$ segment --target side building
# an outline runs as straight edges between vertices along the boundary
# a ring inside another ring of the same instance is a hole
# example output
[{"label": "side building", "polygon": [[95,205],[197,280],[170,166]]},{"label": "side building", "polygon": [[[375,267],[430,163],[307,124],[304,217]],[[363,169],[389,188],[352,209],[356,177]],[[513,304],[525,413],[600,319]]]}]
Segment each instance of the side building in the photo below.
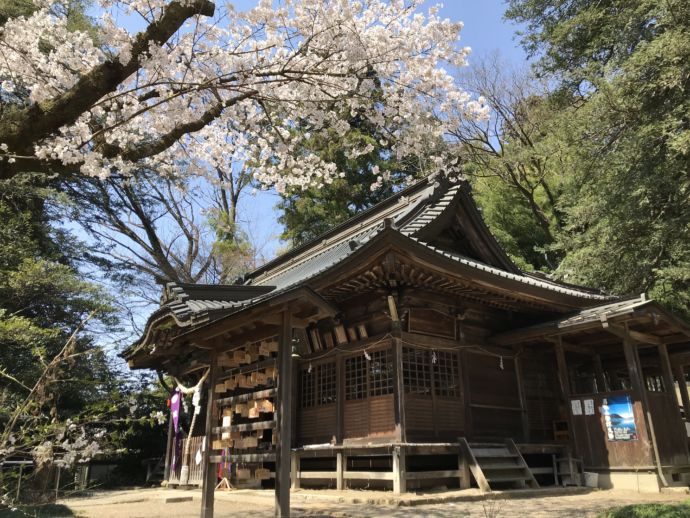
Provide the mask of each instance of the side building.
[{"label": "side building", "polygon": [[427,178],[315,239],[269,262],[234,285],[168,284],[160,308],[149,317],[143,336],[124,353],[132,369],[157,369],[192,387],[205,375],[204,409],[182,448],[171,423],[166,478],[169,484],[200,483],[205,471],[207,486],[226,476],[231,484],[272,484],[276,473],[290,473],[291,486],[388,487],[397,492],[433,485],[464,488],[474,484],[484,490],[581,483],[583,470],[602,487],[648,488],[685,484],[690,468],[687,425],[690,411],[684,366],[690,362],[690,327],[659,304],[642,296],[623,300],[518,270],[486,228],[466,183]]}]

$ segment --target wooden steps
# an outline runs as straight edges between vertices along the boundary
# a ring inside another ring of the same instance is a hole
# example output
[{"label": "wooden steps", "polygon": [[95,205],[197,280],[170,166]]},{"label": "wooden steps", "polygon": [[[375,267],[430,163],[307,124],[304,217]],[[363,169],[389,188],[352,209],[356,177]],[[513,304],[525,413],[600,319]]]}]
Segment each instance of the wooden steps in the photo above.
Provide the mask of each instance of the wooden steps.
[{"label": "wooden steps", "polygon": [[493,489],[524,488],[537,488],[540,487],[512,439],[506,439],[504,443],[468,443],[464,437],[459,440],[462,452],[479,487],[482,491],[489,492]]}]

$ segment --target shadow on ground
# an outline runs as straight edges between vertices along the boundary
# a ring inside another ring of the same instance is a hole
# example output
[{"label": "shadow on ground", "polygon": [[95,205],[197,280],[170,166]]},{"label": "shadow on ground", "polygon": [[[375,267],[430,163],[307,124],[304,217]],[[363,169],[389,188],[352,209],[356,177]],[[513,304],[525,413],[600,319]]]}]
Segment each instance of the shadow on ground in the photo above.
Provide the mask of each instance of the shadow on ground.
[{"label": "shadow on ground", "polygon": [[21,506],[15,509],[17,510],[7,509],[0,509],[0,518],[55,518],[72,517],[76,516],[70,508],[65,505],[59,504],[43,504],[45,505],[29,506]]}]

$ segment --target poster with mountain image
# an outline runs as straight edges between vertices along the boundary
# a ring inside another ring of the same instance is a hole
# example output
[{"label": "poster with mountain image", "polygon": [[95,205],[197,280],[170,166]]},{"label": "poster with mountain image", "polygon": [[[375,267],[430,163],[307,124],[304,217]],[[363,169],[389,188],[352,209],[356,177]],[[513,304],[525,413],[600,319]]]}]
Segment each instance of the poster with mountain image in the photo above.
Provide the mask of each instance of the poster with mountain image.
[{"label": "poster with mountain image", "polygon": [[636,440],[638,439],[632,404],[629,395],[617,395],[608,397],[603,399],[601,408],[604,419],[607,435],[609,441],[623,441]]}]

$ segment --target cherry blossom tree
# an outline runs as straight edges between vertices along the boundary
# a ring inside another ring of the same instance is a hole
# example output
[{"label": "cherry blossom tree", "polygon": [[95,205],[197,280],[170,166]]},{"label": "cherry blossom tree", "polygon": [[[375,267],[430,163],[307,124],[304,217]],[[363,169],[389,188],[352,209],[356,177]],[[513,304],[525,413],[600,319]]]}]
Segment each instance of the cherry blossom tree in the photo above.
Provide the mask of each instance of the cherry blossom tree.
[{"label": "cherry blossom tree", "polygon": [[[58,0],[34,0],[37,8],[32,14],[9,19],[0,30],[0,179],[28,171],[65,175],[77,173],[105,178],[114,172],[131,175],[143,167],[176,175],[180,160],[212,175],[217,157],[232,156],[235,161],[250,160],[255,179],[282,192],[287,186],[319,186],[338,176],[335,166],[303,151],[300,140],[333,127],[342,139],[350,129],[345,114],[362,116],[386,134],[393,153],[406,156],[425,149],[459,126],[457,117],[482,118],[488,113],[481,98],[474,100],[453,81],[453,69],[466,65],[470,49],[458,44],[462,23],[440,19],[433,7],[423,14],[417,1],[390,0],[260,0],[255,8],[240,14],[231,5],[217,6],[207,0],[101,0],[101,17],[91,33],[68,29]],[[453,168],[449,158],[441,151],[431,158],[430,171]],[[141,20],[141,31],[131,35],[117,20]],[[371,102],[373,91],[381,92],[386,103]],[[354,148],[347,151],[355,156],[368,150]],[[297,125],[309,131],[292,131]]]}]

